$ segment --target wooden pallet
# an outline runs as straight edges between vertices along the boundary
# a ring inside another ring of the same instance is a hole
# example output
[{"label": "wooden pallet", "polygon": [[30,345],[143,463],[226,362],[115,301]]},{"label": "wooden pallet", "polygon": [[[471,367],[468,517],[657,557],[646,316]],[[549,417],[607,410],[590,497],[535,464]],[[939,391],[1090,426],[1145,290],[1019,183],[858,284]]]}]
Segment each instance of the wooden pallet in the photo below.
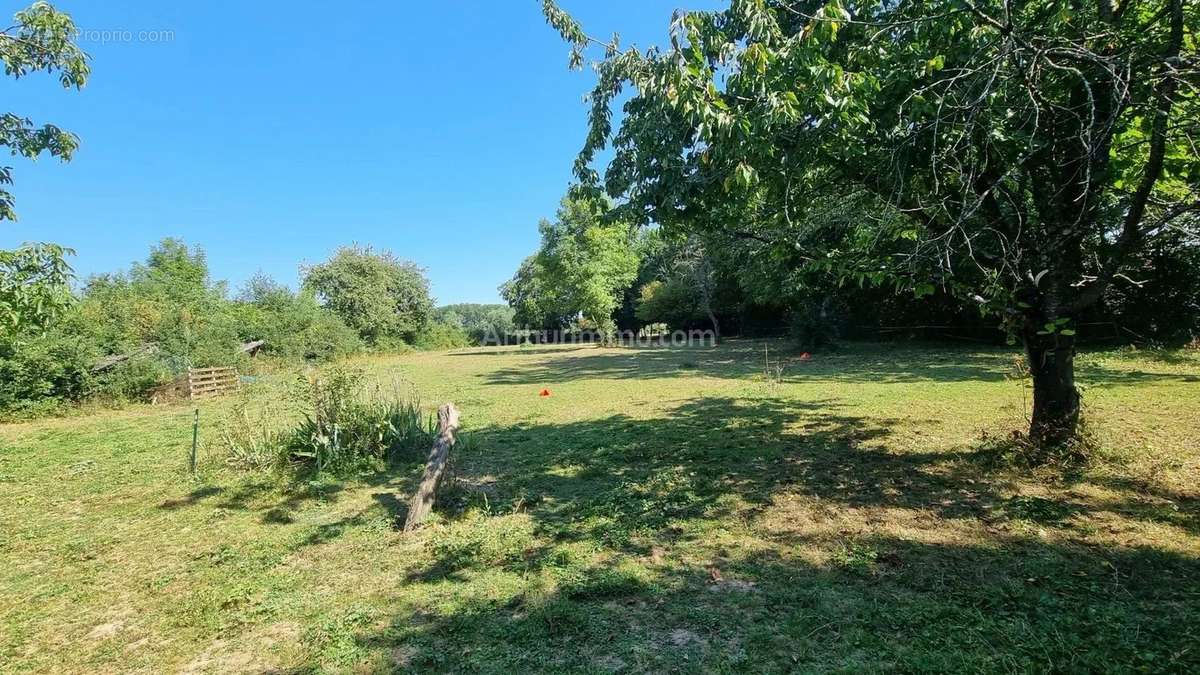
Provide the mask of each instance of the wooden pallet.
[{"label": "wooden pallet", "polygon": [[236,369],[232,367],[216,367],[212,368],[189,368],[187,375],[187,385],[188,397],[193,400],[223,394],[235,389],[239,386],[239,377]]}]

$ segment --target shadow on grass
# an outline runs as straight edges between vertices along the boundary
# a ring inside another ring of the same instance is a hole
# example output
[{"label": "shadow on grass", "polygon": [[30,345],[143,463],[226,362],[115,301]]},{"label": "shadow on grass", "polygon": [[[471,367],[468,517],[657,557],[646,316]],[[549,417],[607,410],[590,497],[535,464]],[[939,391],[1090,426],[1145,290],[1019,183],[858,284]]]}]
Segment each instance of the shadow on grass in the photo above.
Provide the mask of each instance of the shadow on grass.
[{"label": "shadow on grass", "polygon": [[[847,343],[837,349],[815,353],[812,361],[801,361],[787,343],[775,340],[732,339],[713,347],[629,347],[607,351],[591,347],[522,350],[479,350],[455,353],[459,356],[497,355],[532,357],[526,362],[492,371],[483,378],[487,384],[512,385],[533,385],[581,379],[631,379],[673,377],[685,371],[709,377],[744,378],[773,370],[775,364],[783,364],[783,382],[821,381],[859,383],[988,382],[1002,381],[1013,372],[1014,360],[1020,358],[1019,348],[948,347],[944,345]],[[1099,387],[1168,382],[1200,382],[1200,373],[1184,374],[1115,369],[1093,364],[1081,364],[1077,370],[1081,384]]]},{"label": "shadow on grass", "polygon": [[1081,384],[1091,387],[1112,387],[1151,383],[1159,384],[1172,382],[1189,383],[1200,383],[1200,375],[1196,374],[1176,373],[1158,373],[1139,370],[1117,370],[1089,364],[1078,367],[1076,375]]},{"label": "shadow on grass", "polygon": [[615,543],[681,518],[726,518],[733,508],[752,511],[769,504],[780,489],[856,506],[891,506],[926,509],[943,517],[977,517],[1000,500],[992,483],[980,482],[965,490],[967,477],[983,473],[980,454],[973,451],[892,454],[883,445],[895,420],[862,418],[851,414],[833,401],[796,401],[773,399],[704,398],[681,403],[666,418],[637,419],[621,415],[571,424],[529,425],[473,431],[476,442],[490,450],[475,469],[494,475],[508,497],[536,514],[539,525],[559,538],[596,538]]},{"label": "shadow on grass", "polygon": [[[556,359],[553,354],[571,350],[545,350],[552,356],[493,371],[484,378],[488,384],[532,384],[573,379],[612,379],[669,377],[685,370],[712,377],[740,378],[765,372],[767,361],[786,364],[785,381],[809,379],[885,382],[909,382],[982,380],[1003,380],[1011,355],[1002,350],[939,349],[935,351],[908,346],[882,350],[876,345],[846,344],[839,350],[817,353],[813,361],[801,362],[796,352],[781,341],[728,340],[715,347],[630,347]],[[519,356],[522,352],[506,351],[497,353]]]},{"label": "shadow on grass", "polygon": [[[1200,665],[1194,645],[1200,633],[1200,602],[1194,589],[1200,577],[1200,560],[1149,548],[1101,549],[1024,537],[999,537],[986,544],[921,542],[890,536],[866,536],[837,543],[798,541],[766,551],[738,551],[698,563],[673,558],[669,548],[660,563],[643,557],[629,564],[574,566],[546,552],[534,563],[510,562],[508,572],[531,581],[516,591],[479,592],[395,616],[390,623],[357,636],[366,653],[400,655],[408,668],[441,672],[715,672],[875,671],[882,665],[902,672],[1155,670],[1184,672]],[[429,592],[438,592],[445,582],[428,581]],[[811,550],[828,555],[823,562],[813,562]]]},{"label": "shadow on grass", "polygon": [[[295,522],[295,513],[314,504],[335,504],[343,492],[354,489],[386,487],[403,494],[411,489],[415,478],[397,464],[365,475],[347,477],[326,476],[319,480],[312,480],[311,477],[262,475],[248,477],[230,486],[202,486],[181,497],[164,500],[159,505],[159,509],[174,510],[195,506],[204,502],[223,510],[258,512],[262,524],[285,525]],[[399,501],[393,492],[378,492],[372,495],[376,508],[381,508],[393,519],[402,523],[408,507]],[[319,543],[331,539],[354,524],[354,516],[342,521],[319,526],[310,543]]]},{"label": "shadow on grass", "polygon": [[[1119,503],[1096,503],[1054,493],[1046,497],[1018,496],[984,451],[972,449],[898,454],[886,450],[891,420],[860,418],[831,402],[708,398],[683,402],[665,419],[617,417],[591,421],[475,430],[476,454],[462,458],[460,469],[496,478],[498,513],[526,514],[535,531],[531,537],[493,517],[478,524],[480,542],[432,542],[433,561],[406,579],[442,600],[398,613],[387,626],[357,636],[363,650],[401,659],[375,666],[441,671],[756,671],[897,669],[902,670],[1184,670],[1200,664],[1200,559],[1143,545],[1099,547],[1083,543],[1078,531],[1089,515],[1103,510],[1200,534],[1196,513],[1185,508],[1168,521],[1138,508],[1137,486],[1109,485],[1123,495]],[[784,497],[855,514],[856,527],[842,530],[836,520],[765,532],[760,519]],[[915,534],[893,534],[876,519],[894,511],[920,515],[927,524]],[[974,535],[939,534],[938,523],[957,522]],[[482,581],[506,574],[523,581],[515,586]],[[717,544],[713,537],[755,543],[745,548]]]}]

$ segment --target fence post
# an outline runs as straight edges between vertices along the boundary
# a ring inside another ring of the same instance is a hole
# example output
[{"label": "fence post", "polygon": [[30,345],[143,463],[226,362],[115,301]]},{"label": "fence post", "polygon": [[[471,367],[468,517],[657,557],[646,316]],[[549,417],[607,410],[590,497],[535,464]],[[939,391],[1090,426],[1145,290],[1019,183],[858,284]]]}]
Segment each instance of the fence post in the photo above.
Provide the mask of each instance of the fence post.
[{"label": "fence post", "polygon": [[194,410],[193,432],[192,445],[189,460],[189,472],[194,478],[196,469],[198,439],[199,427],[199,408]]}]

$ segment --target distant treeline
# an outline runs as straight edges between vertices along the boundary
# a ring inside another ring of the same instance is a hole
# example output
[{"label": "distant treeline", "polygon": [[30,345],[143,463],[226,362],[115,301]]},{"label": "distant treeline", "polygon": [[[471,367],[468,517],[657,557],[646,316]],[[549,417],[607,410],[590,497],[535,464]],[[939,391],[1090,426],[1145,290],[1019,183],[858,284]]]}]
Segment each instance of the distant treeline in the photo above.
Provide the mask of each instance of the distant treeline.
[{"label": "distant treeline", "polygon": [[[512,278],[499,291],[514,310],[517,327],[553,332],[591,330],[613,334],[661,324],[670,330],[711,329],[722,335],[792,336],[800,348],[815,348],[839,339],[939,339],[1002,343],[1011,336],[1003,328],[1004,317],[957,290],[926,283],[903,289],[866,273],[849,279],[824,273],[812,262],[813,251],[769,248],[736,232],[670,233],[659,227],[635,227],[623,221],[611,201],[575,187],[564,198],[555,220],[540,223],[542,242],[537,252],[524,260]],[[1190,342],[1200,335],[1200,247],[1183,237],[1165,238],[1130,264],[1123,283],[1108,286],[1102,301],[1080,313],[1075,326],[1080,340],[1172,345]]]},{"label": "distant treeline", "polygon": [[27,324],[0,334],[0,415],[8,417],[43,414],[89,398],[117,402],[148,399],[191,367],[247,365],[253,353],[269,359],[324,362],[368,350],[383,351],[453,348],[477,342],[489,329],[508,330],[513,311],[502,305],[457,305],[435,309],[423,269],[387,253],[357,246],[340,249],[326,262],[301,269],[303,282],[298,292],[260,273],[231,295],[225,282],[212,280],[204,251],[174,239],[164,239],[141,261],[124,271],[93,276],[85,280],[46,325]]}]

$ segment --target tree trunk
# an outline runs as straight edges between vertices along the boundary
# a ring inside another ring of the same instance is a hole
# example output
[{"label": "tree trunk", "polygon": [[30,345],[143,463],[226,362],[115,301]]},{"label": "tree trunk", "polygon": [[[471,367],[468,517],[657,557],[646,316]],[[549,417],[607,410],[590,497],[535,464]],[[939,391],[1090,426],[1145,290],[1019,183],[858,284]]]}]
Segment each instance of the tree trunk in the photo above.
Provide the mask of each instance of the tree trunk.
[{"label": "tree trunk", "polygon": [[438,409],[438,434],[431,450],[421,483],[411,499],[404,527],[404,532],[410,532],[420,526],[432,510],[438,486],[447,465],[450,451],[455,443],[460,419],[460,413],[453,403],[446,403]]},{"label": "tree trunk", "polygon": [[718,344],[720,340],[720,328],[718,320],[713,311],[706,304],[706,311],[713,328],[714,334],[714,344]]},{"label": "tree trunk", "polygon": [[1038,335],[1039,326],[1026,326],[1024,338],[1028,363],[1033,383],[1033,408],[1030,429],[1030,438],[1034,445],[1042,449],[1061,447],[1070,442],[1076,435],[1080,412],[1080,395],[1075,385],[1074,368],[1075,337],[1061,334]]}]

